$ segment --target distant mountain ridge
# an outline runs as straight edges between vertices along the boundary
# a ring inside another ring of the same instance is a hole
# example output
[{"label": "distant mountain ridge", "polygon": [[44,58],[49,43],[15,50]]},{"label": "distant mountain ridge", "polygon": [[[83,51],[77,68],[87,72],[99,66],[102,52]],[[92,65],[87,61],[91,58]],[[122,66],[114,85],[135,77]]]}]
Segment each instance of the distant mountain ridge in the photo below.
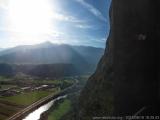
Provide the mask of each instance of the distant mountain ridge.
[{"label": "distant mountain ridge", "polygon": [[2,51],[0,51],[0,63],[20,64],[49,64],[62,63],[77,64],[83,62],[83,63],[88,62],[86,63],[94,64],[98,62],[100,57],[102,56],[104,50],[102,48],[98,48],[86,46],[73,46],[65,44],[57,45],[59,44],[53,44],[49,42],[44,42],[46,43],[43,43],[35,45],[29,45],[19,46]]},{"label": "distant mountain ridge", "polygon": [[0,63],[14,64],[25,65],[31,65],[50,64],[69,64],[74,66],[74,68],[80,71],[85,71],[89,72],[95,70],[97,64],[101,56],[103,55],[104,49],[100,48],[93,47],[87,46],[74,46],[66,44],[59,44],[61,45],[50,43],[51,42],[47,42],[43,43],[35,45],[27,45],[19,46],[1,51],[0,52]]}]

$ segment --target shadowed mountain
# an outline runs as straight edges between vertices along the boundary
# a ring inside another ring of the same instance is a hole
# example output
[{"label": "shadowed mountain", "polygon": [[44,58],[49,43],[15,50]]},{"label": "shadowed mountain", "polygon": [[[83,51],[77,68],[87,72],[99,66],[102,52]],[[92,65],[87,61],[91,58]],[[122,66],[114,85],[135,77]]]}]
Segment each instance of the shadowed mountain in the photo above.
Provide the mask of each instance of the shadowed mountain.
[{"label": "shadowed mountain", "polygon": [[53,44],[49,42],[45,42],[45,43],[34,45],[30,46],[32,45],[19,46],[14,48],[8,49],[4,51],[0,52],[0,62],[2,63],[27,64],[49,64],[62,63],[81,64],[81,63],[86,64],[96,64],[103,53],[104,50],[100,48],[89,47],[83,46],[74,46],[63,44],[64,45],[59,45]]},{"label": "shadowed mountain", "polygon": [[98,48],[86,46],[73,46],[65,44],[60,45],[49,43],[51,42],[47,42],[43,43],[35,45],[29,45],[19,46],[5,50],[0,52],[0,63],[15,64],[32,66],[31,65],[50,64],[66,64],[74,66],[75,69],[82,73],[90,72],[91,72],[96,68],[96,64],[97,64],[104,51],[102,48]]},{"label": "shadowed mountain", "polygon": [[37,65],[33,64],[18,65],[16,64],[9,64],[1,63],[0,66],[0,76],[11,77],[16,76],[20,74],[30,75],[31,76],[43,78],[57,78],[67,76],[72,76],[79,75],[87,73],[89,69],[85,70],[81,70],[81,69],[75,67],[74,65],[70,64],[35,64]]},{"label": "shadowed mountain", "polygon": [[76,75],[83,74],[81,70],[80,72],[79,69],[75,68],[74,65],[70,64],[41,64],[39,65],[12,65],[13,71],[16,73],[14,74],[19,73],[23,73],[28,75],[35,76],[42,78],[54,78],[66,76],[72,76]]}]

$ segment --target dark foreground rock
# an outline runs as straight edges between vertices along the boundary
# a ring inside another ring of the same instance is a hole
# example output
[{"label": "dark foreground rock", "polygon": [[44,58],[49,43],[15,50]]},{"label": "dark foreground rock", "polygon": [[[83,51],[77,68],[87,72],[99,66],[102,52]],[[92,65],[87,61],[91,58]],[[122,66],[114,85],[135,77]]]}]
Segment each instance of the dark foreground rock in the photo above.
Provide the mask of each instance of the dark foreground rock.
[{"label": "dark foreground rock", "polygon": [[103,56],[99,63],[96,71],[90,78],[86,86],[82,92],[80,97],[79,108],[80,106],[79,115],[80,119],[85,120],[89,120],[99,116],[112,116],[110,115],[120,116],[133,115],[142,108],[145,107],[144,111],[139,114],[142,115],[159,115],[159,94],[159,57],[160,53],[158,53],[160,48],[159,43],[160,19],[159,17],[160,1],[156,0],[112,0],[111,14],[111,30],[110,35],[107,42],[107,47]]}]

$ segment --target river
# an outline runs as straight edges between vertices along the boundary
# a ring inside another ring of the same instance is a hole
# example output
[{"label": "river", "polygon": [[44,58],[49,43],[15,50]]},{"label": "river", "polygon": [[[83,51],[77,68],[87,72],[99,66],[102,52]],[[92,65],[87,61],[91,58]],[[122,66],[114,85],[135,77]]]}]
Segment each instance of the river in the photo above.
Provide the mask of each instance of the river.
[{"label": "river", "polygon": [[43,113],[48,110],[53,106],[55,101],[57,101],[61,99],[63,99],[67,97],[67,95],[63,95],[65,96],[61,96],[57,98],[56,98],[53,100],[52,100],[49,102],[38,108],[32,112],[23,119],[21,120],[39,120],[42,113]]}]

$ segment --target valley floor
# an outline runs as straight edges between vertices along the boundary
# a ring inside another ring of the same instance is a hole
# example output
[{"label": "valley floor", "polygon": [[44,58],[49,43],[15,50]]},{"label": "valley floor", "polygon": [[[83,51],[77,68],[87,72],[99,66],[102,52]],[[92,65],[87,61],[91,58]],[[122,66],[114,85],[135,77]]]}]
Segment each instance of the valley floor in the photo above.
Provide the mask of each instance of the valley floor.
[{"label": "valley floor", "polygon": [[0,120],[4,120],[10,117],[19,111],[30,105],[39,100],[51,94],[57,93],[71,85],[74,84],[75,80],[74,82],[73,77],[57,79],[47,79],[49,78],[43,79],[35,79],[31,77],[29,78],[20,78],[22,79],[14,78],[8,78],[0,77]]}]

